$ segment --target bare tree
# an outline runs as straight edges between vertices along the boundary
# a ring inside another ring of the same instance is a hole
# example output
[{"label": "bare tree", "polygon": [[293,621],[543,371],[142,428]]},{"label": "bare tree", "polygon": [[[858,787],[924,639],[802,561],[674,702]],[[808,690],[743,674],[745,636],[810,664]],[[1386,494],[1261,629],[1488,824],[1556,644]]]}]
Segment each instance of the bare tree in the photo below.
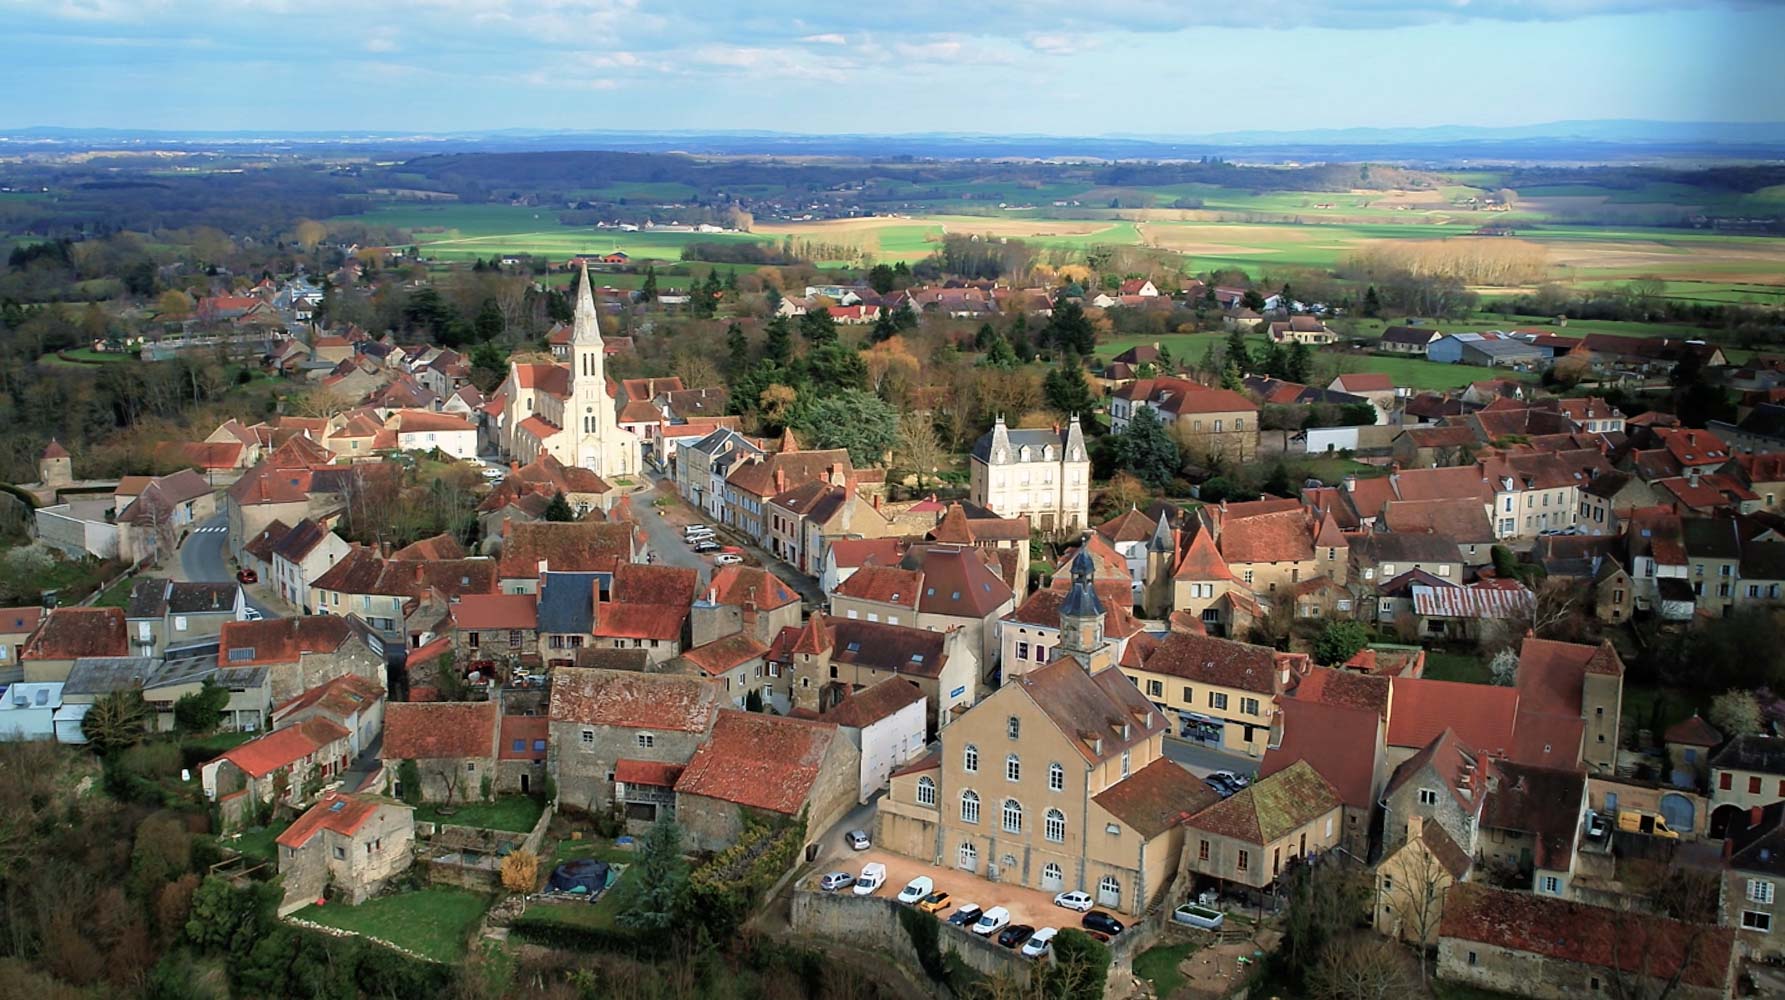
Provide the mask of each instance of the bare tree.
[{"label": "bare tree", "polygon": [[1394,925],[1382,929],[1397,929],[1400,938],[1414,941],[1420,958],[1419,969],[1421,984],[1427,981],[1427,953],[1435,944],[1442,913],[1445,890],[1455,879],[1422,837],[1412,841],[1396,855],[1400,860],[1392,866],[1384,865],[1380,876],[1387,885],[1380,890],[1383,906],[1391,912]]},{"label": "bare tree", "polygon": [[1424,993],[1409,968],[1409,956],[1390,940],[1369,934],[1353,934],[1332,942],[1323,949],[1319,961],[1307,977],[1310,994],[1320,1000],[1390,1000]]},{"label": "bare tree", "polygon": [[917,474],[921,487],[927,479],[933,478],[949,454],[937,437],[933,419],[928,412],[908,410],[900,414],[897,427],[896,453],[899,459]]},{"label": "bare tree", "polygon": [[294,407],[302,415],[330,419],[347,412],[353,408],[353,402],[330,388],[320,387],[311,390],[294,400]]}]

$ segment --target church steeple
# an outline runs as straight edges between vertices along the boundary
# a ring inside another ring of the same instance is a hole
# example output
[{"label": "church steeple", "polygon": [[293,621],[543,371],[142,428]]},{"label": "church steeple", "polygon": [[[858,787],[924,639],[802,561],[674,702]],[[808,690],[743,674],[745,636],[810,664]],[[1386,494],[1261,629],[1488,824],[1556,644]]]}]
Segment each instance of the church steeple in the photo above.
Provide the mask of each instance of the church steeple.
[{"label": "church steeple", "polygon": [[594,302],[586,262],[580,266],[580,272],[573,318],[573,344],[583,344],[600,345],[602,341],[599,329],[598,315]]},{"label": "church steeple", "polygon": [[1081,543],[1079,550],[1071,565],[1072,584],[1069,591],[1059,610],[1061,634],[1060,647],[1066,653],[1089,654],[1103,646],[1104,607],[1094,588],[1095,562],[1089,551],[1089,535]]}]

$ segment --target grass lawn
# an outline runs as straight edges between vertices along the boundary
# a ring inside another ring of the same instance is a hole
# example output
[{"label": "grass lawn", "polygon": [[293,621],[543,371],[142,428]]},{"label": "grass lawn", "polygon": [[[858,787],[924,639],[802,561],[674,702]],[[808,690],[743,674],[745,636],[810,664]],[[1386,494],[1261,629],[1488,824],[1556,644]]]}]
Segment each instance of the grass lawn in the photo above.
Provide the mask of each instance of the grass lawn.
[{"label": "grass lawn", "polygon": [[220,754],[252,739],[265,734],[245,731],[221,731],[207,736],[183,740],[182,746],[205,750],[215,754]]},{"label": "grass lawn", "polygon": [[635,888],[637,865],[627,864],[615,882],[593,903],[537,903],[530,905],[528,911],[531,916],[552,922],[583,927],[607,929],[617,926],[617,916],[628,907]]},{"label": "grass lawn", "polygon": [[1178,965],[1191,953],[1198,948],[1195,942],[1186,941],[1178,944],[1156,946],[1145,951],[1134,958],[1132,965],[1135,976],[1152,983],[1155,995],[1163,1000],[1168,1000],[1183,983],[1185,978],[1178,972]]},{"label": "grass lawn", "polygon": [[563,839],[556,844],[549,858],[549,866],[554,867],[568,860],[590,858],[627,864],[636,859],[636,852],[629,848],[620,847],[607,840],[597,837],[587,837],[582,840]]},{"label": "grass lawn", "polygon": [[1690,693],[1679,689],[1626,682],[1621,714],[1625,730],[1651,729],[1657,739],[1667,727],[1707,707]]},{"label": "grass lawn", "polygon": [[128,605],[129,597],[136,579],[135,577],[126,577],[113,585],[105,591],[94,601],[93,606],[124,608]]},{"label": "grass lawn", "polygon": [[1428,679],[1454,681],[1483,684],[1491,684],[1488,662],[1475,654],[1447,652],[1428,649],[1424,677]]},{"label": "grass lawn", "polygon": [[437,887],[372,899],[358,906],[331,905],[305,907],[295,915],[315,923],[363,934],[410,950],[444,963],[455,963],[464,956],[468,937],[489,906],[490,898],[482,894],[456,888]]},{"label": "grass lawn", "polygon": [[453,805],[451,815],[443,815],[436,805],[426,805],[416,808],[414,817],[417,822],[430,822],[522,833],[530,832],[543,812],[543,802],[529,796],[505,796],[488,803],[478,802]]},{"label": "grass lawn", "polygon": [[246,831],[234,839],[220,838],[218,842],[221,846],[232,848],[247,857],[257,861],[270,863],[276,861],[276,838],[284,832],[285,827],[280,825]]},{"label": "grass lawn", "polygon": [[1443,390],[1463,387],[1477,381],[1495,378],[1506,378],[1522,381],[1532,381],[1536,376],[1503,368],[1487,368],[1470,365],[1439,363],[1416,358],[1368,355],[1355,362],[1359,370],[1365,372],[1378,372],[1390,375],[1395,385],[1422,389]]}]

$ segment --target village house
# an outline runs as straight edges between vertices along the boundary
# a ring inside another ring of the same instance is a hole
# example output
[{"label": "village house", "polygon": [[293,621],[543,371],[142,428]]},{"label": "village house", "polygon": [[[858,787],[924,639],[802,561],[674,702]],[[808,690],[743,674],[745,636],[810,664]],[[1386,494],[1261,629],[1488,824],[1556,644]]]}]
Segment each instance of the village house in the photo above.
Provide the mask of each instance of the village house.
[{"label": "village house", "polygon": [[1073,414],[1065,428],[1015,429],[1007,427],[1001,415],[996,418],[993,428],[977,440],[971,450],[969,494],[971,502],[1005,517],[1026,516],[1041,532],[1075,532],[1087,527],[1091,469],[1078,414]]},{"label": "village house", "polygon": [[[770,499],[794,486],[813,480],[821,480],[831,485],[842,486],[856,474],[845,449],[803,451],[789,430],[783,434],[778,452],[734,464],[725,481],[721,521],[759,544],[769,544],[771,538]],[[782,528],[783,535],[791,533],[791,527]]]},{"label": "village house", "polygon": [[874,539],[841,539],[833,543],[825,553],[823,566],[818,578],[821,591],[828,595],[835,592],[842,583],[865,565],[896,567],[902,560],[907,546],[901,538],[887,537]]},{"label": "village house", "polygon": [[719,704],[719,688],[705,678],[562,666],[553,671],[549,708],[550,729],[548,767],[558,789],[560,805],[596,815],[619,805],[628,821],[642,828],[675,814],[674,781],[712,731]]},{"label": "village house", "polygon": [[733,565],[716,568],[705,590],[695,601],[689,615],[690,645],[701,646],[734,632],[745,632],[764,645],[772,643],[786,628],[796,628],[801,622],[802,606],[799,594],[773,574],[759,567]]},{"label": "village house", "polygon": [[1277,697],[1312,666],[1306,654],[1280,653],[1271,649],[1204,635],[1171,632],[1135,666],[1124,662],[1122,669],[1143,695],[1176,721],[1179,732],[1200,734],[1200,738],[1228,751],[1261,758],[1267,747],[1277,709]]},{"label": "village house", "polygon": [[1257,891],[1267,889],[1283,874],[1285,867],[1304,862],[1341,844],[1343,837],[1343,803],[1331,784],[1305,760],[1301,760],[1196,813],[1184,821],[1186,843],[1184,865],[1204,885]]},{"label": "village house", "polygon": [[1578,863],[1578,847],[1583,834],[1583,817],[1588,805],[1586,774],[1580,770],[1533,766],[1506,760],[1494,760],[1489,763],[1478,827],[1477,854],[1484,862],[1530,879],[1530,891],[1544,896],[1572,897],[1571,885]]},{"label": "village house", "polygon": [[189,583],[157,578],[140,578],[133,583],[125,610],[126,624],[133,655],[158,657],[169,650],[215,638],[224,623],[239,620],[247,607],[241,589],[237,584]]},{"label": "village house", "polygon": [[375,631],[388,646],[417,647],[426,639],[409,627],[411,614],[430,600],[449,600],[471,594],[490,594],[498,592],[498,562],[484,557],[437,559],[382,558],[371,547],[355,547],[311,583],[310,604],[321,615],[354,615]]},{"label": "village house", "polygon": [[312,519],[304,518],[272,543],[269,579],[281,599],[306,614],[314,613],[311,597],[313,584],[334,565],[354,550],[350,544]]},{"label": "village house", "polygon": [[743,832],[746,812],[787,820],[804,815],[806,843],[816,842],[858,802],[860,753],[831,723],[725,709],[718,712],[709,737],[688,762],[675,783],[675,818],[696,849],[718,851],[735,843]]},{"label": "village house", "polygon": [[413,808],[399,801],[369,794],[332,792],[323,796],[277,837],[278,872],[285,892],[280,914],[292,912],[335,893],[334,902],[354,906],[372,897],[386,882],[408,869],[413,860],[414,827]]},{"label": "village house", "polygon": [[910,548],[899,569],[874,567],[856,573],[830,596],[831,616],[910,625],[934,631],[963,630],[962,641],[973,652],[983,672],[997,666],[999,654],[998,621],[1014,607],[1016,594],[987,560],[993,556],[976,548],[937,544]]},{"label": "village house", "polygon": [[1297,315],[1281,321],[1273,321],[1268,325],[1267,332],[1271,342],[1281,344],[1297,343],[1312,346],[1320,346],[1335,343],[1339,340],[1338,334],[1330,329],[1317,317]]},{"label": "village house", "polygon": [[1785,799],[1785,738],[1756,734],[1742,734],[1732,737],[1710,760],[1711,818],[1708,835],[1714,840],[1736,824],[1738,816],[1756,807],[1764,807]]},{"label": "village house", "polygon": [[763,458],[767,454],[759,444],[733,428],[719,428],[701,438],[678,449],[675,467],[678,493],[712,520],[721,520],[724,514],[726,477],[737,464]]},{"label": "village house", "polygon": [[374,633],[352,619],[333,616],[302,617],[225,623],[220,630],[218,660],[221,668],[266,667],[273,703],[285,702],[334,678],[352,673],[383,688],[388,688],[385,658]]},{"label": "village house", "polygon": [[1414,837],[1414,822],[1423,823],[1423,836],[1430,840],[1440,834],[1468,859],[1473,859],[1486,780],[1485,759],[1458,737],[1455,731],[1447,727],[1417,752],[1394,768],[1381,796],[1385,819],[1381,835],[1382,848],[1388,853]]},{"label": "village house", "polygon": [[[1062,642],[1062,613],[1070,594],[1069,585],[1056,584],[1036,592],[999,621],[1001,648],[1001,675],[1004,681],[1050,661],[1052,650]],[[1104,609],[1103,629],[1105,637],[1114,644],[1114,659],[1123,660],[1131,641],[1143,631],[1141,623],[1127,608],[1127,591],[1105,585],[1098,590]]]},{"label": "village house", "polygon": [[924,756],[927,748],[927,700],[921,688],[908,679],[895,675],[849,695],[821,716],[822,721],[832,724],[854,745],[860,756],[860,780],[858,800],[866,804],[876,792],[885,788],[892,771]]},{"label": "village house", "polygon": [[1154,379],[1141,379],[1120,388],[1110,397],[1111,432],[1120,434],[1139,407],[1153,409],[1169,432],[1196,456],[1216,456],[1228,462],[1245,463],[1255,458],[1258,447],[1258,405],[1235,391],[1211,388],[1180,378],[1166,377]]},{"label": "village house", "polygon": [[334,678],[272,708],[268,717],[268,727],[275,730],[297,725],[311,718],[322,718],[335,723],[348,731],[349,754],[356,758],[378,740],[383,731],[386,694],[382,687],[362,677],[350,674]]},{"label": "village house", "polygon": [[962,629],[942,631],[872,620],[843,618],[816,611],[801,628],[784,631],[788,669],[783,680],[794,708],[824,714],[855,692],[876,685],[889,678],[900,677],[915,683],[925,697],[928,728],[933,732],[947,726],[978,699],[981,666]]},{"label": "village house", "polygon": [[43,608],[35,606],[0,608],[0,683],[13,683],[23,679],[21,659],[24,648],[42,623],[45,613]]},{"label": "village house", "polygon": [[1607,775],[1613,772],[1618,751],[1625,665],[1608,639],[1596,646],[1546,640],[1527,635],[1520,648],[1515,687],[1519,695],[1516,758],[1570,768],[1582,763],[1597,774]]},{"label": "village house", "polygon": [[510,523],[497,562],[501,594],[538,594],[545,572],[595,573],[608,581],[619,564],[643,562],[645,554],[639,534],[631,524],[620,522],[566,522]]},{"label": "village house", "polygon": [[[501,708],[497,701],[398,703],[387,706],[380,756],[400,787],[403,765],[414,762],[421,785],[416,791],[423,801],[453,804],[486,799],[491,796],[496,775],[497,742]],[[398,787],[394,790],[400,797],[410,790]]]},{"label": "village house", "polygon": [[720,685],[728,706],[741,709],[750,707],[750,694],[755,693],[758,706],[773,705],[779,710],[786,709],[789,700],[784,693],[778,698],[772,675],[765,676],[766,658],[770,647],[751,634],[739,631],[688,649],[681,654],[679,662],[690,666]]},{"label": "village house", "polygon": [[1439,825],[1416,815],[1408,818],[1407,834],[1398,847],[1386,853],[1376,868],[1372,924],[1379,933],[1428,948],[1436,946],[1443,915],[1443,905],[1448,888],[1468,876],[1472,860]]},{"label": "village house", "polygon": [[76,660],[85,657],[117,657],[130,655],[126,632],[126,610],[118,608],[58,607],[48,611],[41,624],[19,652],[18,661],[23,667],[23,680],[29,682],[64,682]]},{"label": "village house", "polygon": [[1719,911],[1721,925],[1737,930],[1737,938],[1747,952],[1764,960],[1785,954],[1785,929],[1775,927],[1785,915],[1785,901],[1779,900],[1776,890],[1785,876],[1785,800],[1763,807],[1755,806],[1731,819],[1725,832],[1724,870],[1720,878]]},{"label": "village house", "polygon": [[1658,995],[1658,990],[1685,1000],[1716,1000],[1732,996],[1735,979],[1734,933],[1728,929],[1684,923],[1637,911],[1615,910],[1464,881],[1451,885],[1446,892],[1438,944],[1437,974],[1440,979],[1485,989],[1550,1000],[1594,995]]},{"label": "village house", "polygon": [[539,663],[537,596],[532,594],[466,594],[451,606],[454,656],[468,669],[487,670],[502,665],[522,666]]},{"label": "village house", "polygon": [[1441,332],[1435,329],[1419,327],[1395,326],[1384,330],[1377,344],[1378,350],[1398,354],[1425,355],[1430,345],[1442,336]]},{"label": "village house", "polygon": [[[1271,740],[1257,774],[1265,779],[1305,760],[1328,782],[1342,806],[1342,829],[1339,842],[1356,857],[1369,857],[1372,823],[1388,773],[1386,746],[1386,705],[1346,704],[1307,698],[1281,698]],[[1389,687],[1384,679],[1378,688],[1386,696]]]},{"label": "village house", "polygon": [[350,762],[348,730],[326,719],[313,718],[238,745],[200,767],[201,785],[208,799],[220,803],[227,821],[241,822],[251,803],[265,803],[301,805],[311,799],[325,782],[346,768]]}]

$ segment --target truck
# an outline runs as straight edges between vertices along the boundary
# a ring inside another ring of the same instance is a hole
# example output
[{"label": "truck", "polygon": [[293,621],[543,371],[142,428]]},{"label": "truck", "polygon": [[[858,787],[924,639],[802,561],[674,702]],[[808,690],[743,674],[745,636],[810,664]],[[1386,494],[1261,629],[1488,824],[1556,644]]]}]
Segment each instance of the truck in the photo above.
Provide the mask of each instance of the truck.
[{"label": "truck", "polygon": [[1637,810],[1620,809],[1617,814],[1617,829],[1624,832],[1636,833],[1668,839],[1679,839],[1679,833],[1670,829],[1662,816]]}]

